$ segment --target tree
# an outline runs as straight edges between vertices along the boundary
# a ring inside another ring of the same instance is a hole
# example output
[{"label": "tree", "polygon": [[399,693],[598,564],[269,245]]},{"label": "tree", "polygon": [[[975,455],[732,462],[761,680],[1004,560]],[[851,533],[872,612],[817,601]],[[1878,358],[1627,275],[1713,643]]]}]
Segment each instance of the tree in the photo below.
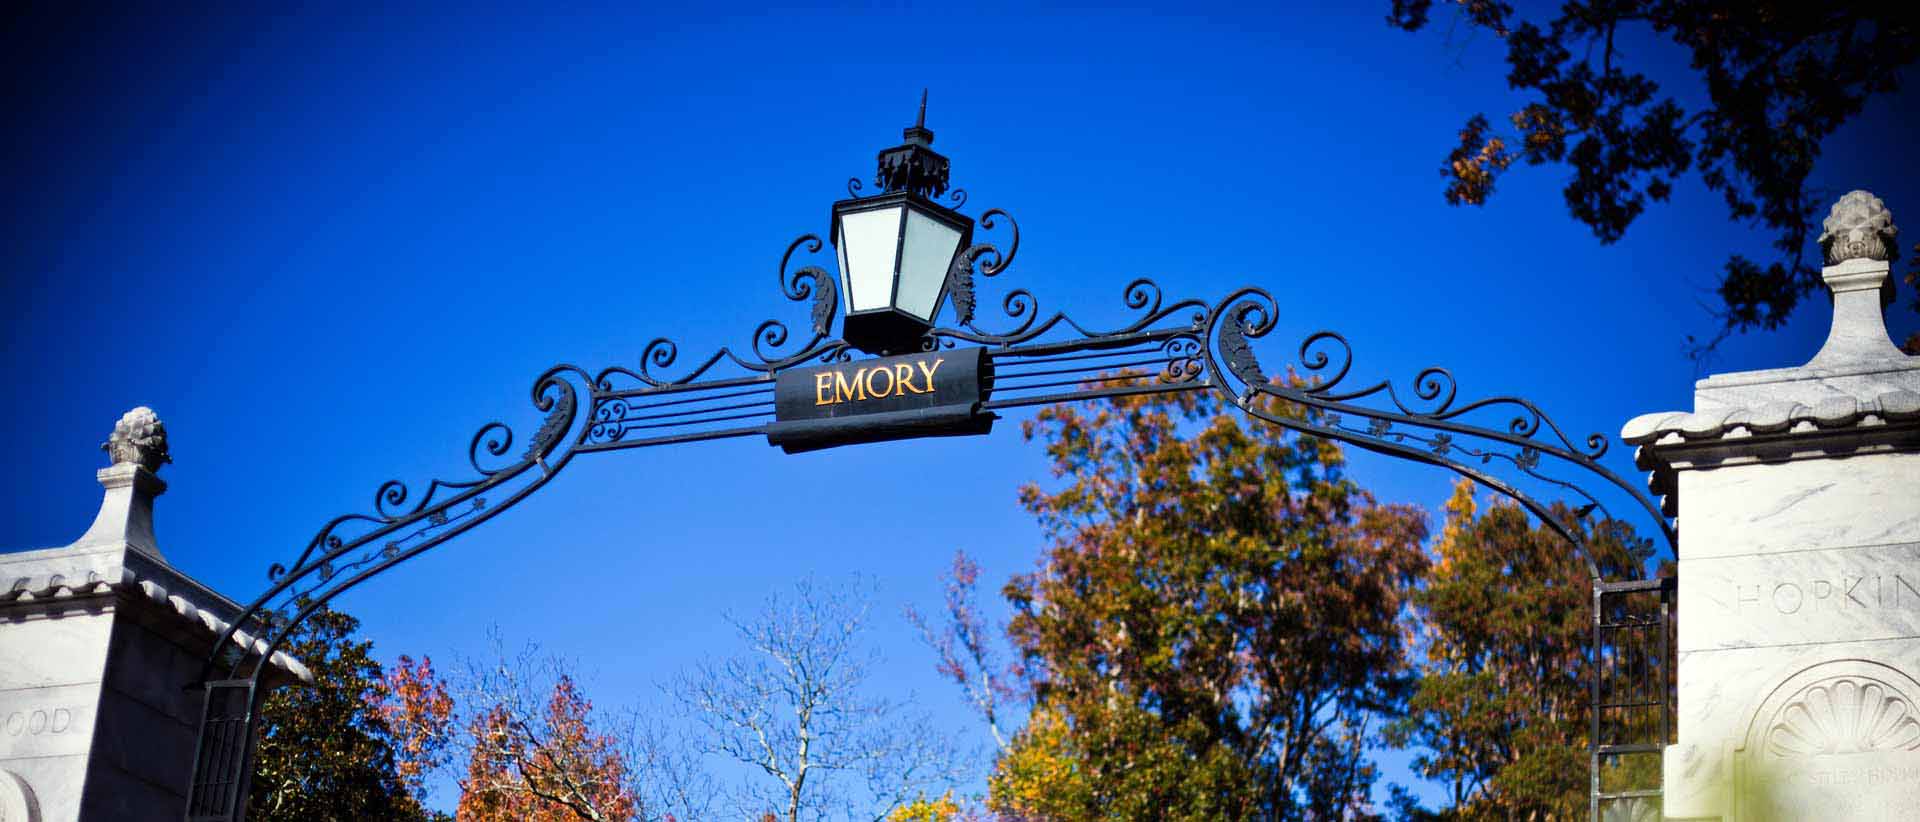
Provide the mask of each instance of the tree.
[{"label": "tree", "polygon": [[[1338,818],[1362,814],[1374,772],[1364,753],[1369,735],[1404,697],[1409,662],[1399,618],[1423,567],[1424,516],[1410,507],[1379,504],[1344,475],[1341,449],[1261,422],[1248,429],[1209,392],[1048,407],[1024,427],[1028,439],[1043,439],[1059,488],[1023,487],[1020,497],[1052,542],[1039,571],[1016,577],[1004,590],[1015,611],[1009,632],[1033,679],[1035,702],[1026,726],[998,761],[989,784],[996,811],[1058,819],[1223,819]],[[1305,413],[1275,404],[1274,413]]]},{"label": "tree", "polygon": [[956,552],[952,567],[943,582],[946,610],[942,620],[936,623],[909,606],[905,615],[940,658],[935,670],[961,688],[970,706],[985,722],[998,751],[1007,751],[1009,734],[1003,729],[1007,714],[1028,692],[1029,676],[1018,666],[1001,666],[996,649],[996,634],[989,631],[978,602],[978,565],[963,552]]},{"label": "tree", "polygon": [[[1777,328],[1819,281],[1817,251],[1808,259],[1824,199],[1806,186],[1825,139],[1860,110],[1870,96],[1896,90],[1899,69],[1920,59],[1920,8],[1911,3],[1681,0],[1569,0],[1546,25],[1519,18],[1510,4],[1496,0],[1456,0],[1464,25],[1490,33],[1505,43],[1509,85],[1532,98],[1507,118],[1514,131],[1499,133],[1483,113],[1470,117],[1441,170],[1448,203],[1480,205],[1491,195],[1498,177],[1517,159],[1531,165],[1567,163],[1574,173],[1563,192],[1571,213],[1604,243],[1616,242],[1650,202],[1666,201],[1676,180],[1691,173],[1724,199],[1731,219],[1758,222],[1771,232],[1778,257],[1764,265],[1737,254],[1727,261],[1719,287],[1721,331],[1702,351],[1734,331]],[[1673,41],[1690,56],[1690,75],[1675,70],[1669,83],[1699,81],[1706,91],[1706,105],[1691,112],[1635,65],[1623,46],[1627,37],[1645,33]],[[1428,24],[1433,0],[1393,0],[1389,23],[1416,32]]]},{"label": "tree", "polygon": [[[1421,645],[1421,678],[1404,717],[1388,728],[1392,744],[1425,748],[1414,762],[1415,771],[1448,787],[1447,815],[1473,819],[1528,819],[1573,818],[1585,813],[1592,640],[1590,575],[1582,558],[1561,536],[1535,524],[1515,505],[1502,503],[1479,511],[1470,482],[1462,480],[1446,506],[1446,521],[1426,586],[1413,597]],[[1575,518],[1559,507],[1557,514],[1583,537],[1604,578],[1640,578],[1653,549],[1618,521]]]},{"label": "tree", "polygon": [[953,799],[951,790],[939,797],[931,799],[923,795],[908,803],[895,808],[886,818],[886,822],[954,822],[962,811],[960,805]]},{"label": "tree", "polygon": [[637,817],[640,803],[629,785],[627,770],[614,736],[596,732],[590,725],[591,706],[570,677],[561,674],[541,707],[522,700],[520,690],[504,692],[472,721],[470,754],[467,775],[462,781],[458,817],[462,820],[561,822],[568,819],[589,822],[625,821]]},{"label": "tree", "polygon": [[262,725],[249,807],[249,819],[306,822],[310,820],[422,820],[437,817],[421,807],[416,783],[403,778],[397,765],[396,735],[378,707],[388,696],[381,666],[370,657],[370,641],[353,639],[360,623],[343,612],[323,606],[292,635],[287,651],[311,670],[316,680],[311,686],[293,685],[275,690],[262,701]]},{"label": "tree", "polygon": [[470,715],[458,744],[467,754],[457,818],[462,822],[602,822],[613,820],[689,820],[707,818],[712,802],[711,784],[683,745],[668,744],[666,733],[633,711],[612,714],[596,710],[580,688],[567,663],[530,645],[511,657],[496,636],[492,658],[484,663],[470,660],[454,688]]},{"label": "tree", "polygon": [[454,704],[445,684],[436,673],[429,657],[422,657],[417,664],[407,655],[401,655],[383,679],[382,697],[374,704],[391,733],[395,745],[396,775],[412,796],[424,796],[424,782],[427,775],[447,764],[453,724],[455,720]]},{"label": "tree", "polygon": [[793,822],[834,817],[880,820],[930,790],[944,790],[957,781],[963,765],[960,752],[921,715],[902,705],[868,696],[866,689],[873,657],[859,641],[869,613],[868,599],[850,586],[822,586],[802,580],[789,597],[773,596],[751,621],[728,617],[749,649],[746,654],[702,664],[676,681],[675,696],[708,732],[700,744],[707,753],[733,759],[758,771],[765,779],[749,783],[734,797],[739,814],[750,818],[761,815]]}]

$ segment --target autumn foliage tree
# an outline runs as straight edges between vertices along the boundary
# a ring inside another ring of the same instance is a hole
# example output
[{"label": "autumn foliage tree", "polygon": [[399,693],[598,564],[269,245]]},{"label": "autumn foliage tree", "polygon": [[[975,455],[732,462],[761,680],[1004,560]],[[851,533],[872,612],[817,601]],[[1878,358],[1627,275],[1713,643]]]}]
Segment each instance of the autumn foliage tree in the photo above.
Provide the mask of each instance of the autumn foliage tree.
[{"label": "autumn foliage tree", "polygon": [[466,776],[462,781],[457,818],[463,822],[622,822],[638,817],[639,806],[617,738],[594,730],[591,721],[592,707],[570,677],[561,675],[538,711],[510,695],[495,700],[471,720],[471,748]]},{"label": "autumn foliage tree", "polygon": [[1365,754],[1369,738],[1405,696],[1409,661],[1400,618],[1424,565],[1425,517],[1412,508],[1379,504],[1345,475],[1339,447],[1247,419],[1206,392],[1047,408],[1025,427],[1026,437],[1043,441],[1058,487],[1025,486],[1020,497],[1052,541],[1039,571],[1017,577],[1004,590],[1014,609],[1009,633],[1033,682],[1033,712],[997,763],[989,784],[995,809],[1014,815],[1053,819],[1222,819],[1339,818],[1361,814],[1375,773]]},{"label": "autumn foliage tree", "polygon": [[463,822],[612,822],[645,818],[636,780],[636,737],[611,727],[612,721],[598,713],[557,657],[544,657],[532,646],[511,658],[495,640],[495,660],[471,664],[457,687],[467,711],[464,741],[468,758],[456,817]]},{"label": "autumn foliage tree", "polygon": [[423,656],[417,663],[409,655],[401,655],[384,676],[382,692],[373,704],[387,726],[395,747],[396,775],[413,796],[423,796],[425,777],[447,763],[454,719],[454,703],[445,683],[437,674],[430,658]]},{"label": "autumn foliage tree", "polygon": [[[1534,522],[1514,504],[1479,505],[1469,482],[1462,479],[1445,507],[1446,519],[1426,585],[1413,596],[1421,652],[1420,679],[1406,716],[1389,727],[1388,740],[1422,750],[1413,763],[1417,772],[1446,786],[1446,815],[1459,818],[1515,820],[1576,818],[1586,812],[1592,635],[1591,576],[1584,558],[1564,538]],[[1643,577],[1652,546],[1618,521],[1575,518],[1562,507],[1557,514],[1578,533],[1605,579]]]},{"label": "autumn foliage tree", "polygon": [[697,820],[710,817],[714,792],[694,746],[645,721],[637,711],[597,711],[571,673],[572,665],[531,645],[510,655],[496,634],[491,654],[484,660],[470,660],[448,681],[436,671],[430,659],[399,658],[389,671],[374,707],[391,736],[398,782],[418,796],[427,776],[456,765],[459,794],[456,819],[466,822],[581,822]]}]

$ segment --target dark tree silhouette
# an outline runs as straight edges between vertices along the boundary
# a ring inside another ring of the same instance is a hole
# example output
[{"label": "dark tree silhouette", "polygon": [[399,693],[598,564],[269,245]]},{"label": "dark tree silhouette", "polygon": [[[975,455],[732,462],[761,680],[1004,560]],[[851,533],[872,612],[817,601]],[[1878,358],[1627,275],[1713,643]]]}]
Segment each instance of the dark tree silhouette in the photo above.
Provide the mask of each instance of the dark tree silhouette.
[{"label": "dark tree silhouette", "polygon": [[[1484,113],[1470,117],[1441,170],[1449,204],[1482,205],[1512,162],[1567,164],[1574,174],[1563,190],[1571,214],[1605,243],[1617,241],[1651,201],[1665,201],[1675,181],[1689,173],[1724,198],[1731,219],[1757,222],[1772,232],[1777,258],[1764,262],[1733,254],[1726,263],[1718,290],[1722,303],[1720,332],[1695,350],[1705,352],[1731,332],[1777,328],[1820,282],[1814,242],[1826,194],[1808,191],[1807,181],[1827,137],[1857,113],[1871,96],[1896,90],[1899,70],[1920,58],[1920,5],[1911,3],[1781,0],[1592,0],[1564,2],[1550,20],[1523,19],[1510,4],[1493,0],[1455,0],[1463,24],[1495,35],[1506,47],[1509,86],[1532,98],[1507,118],[1513,131],[1496,130]],[[1683,47],[1708,96],[1706,106],[1689,111],[1616,45],[1622,31],[1650,31]],[[1429,23],[1433,0],[1392,0],[1389,23],[1416,32]]]}]

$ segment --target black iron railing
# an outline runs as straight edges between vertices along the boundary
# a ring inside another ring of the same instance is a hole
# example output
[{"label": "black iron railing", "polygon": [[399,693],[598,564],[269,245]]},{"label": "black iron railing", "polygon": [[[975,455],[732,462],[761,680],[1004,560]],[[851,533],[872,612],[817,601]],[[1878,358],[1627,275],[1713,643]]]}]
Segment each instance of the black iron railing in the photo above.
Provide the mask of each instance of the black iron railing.
[{"label": "black iron railing", "polygon": [[1676,711],[1674,682],[1675,578],[1663,577],[1657,579],[1612,582],[1595,580],[1593,594],[1590,742],[1590,815],[1594,822],[1660,820],[1664,748],[1673,741],[1673,717]]}]

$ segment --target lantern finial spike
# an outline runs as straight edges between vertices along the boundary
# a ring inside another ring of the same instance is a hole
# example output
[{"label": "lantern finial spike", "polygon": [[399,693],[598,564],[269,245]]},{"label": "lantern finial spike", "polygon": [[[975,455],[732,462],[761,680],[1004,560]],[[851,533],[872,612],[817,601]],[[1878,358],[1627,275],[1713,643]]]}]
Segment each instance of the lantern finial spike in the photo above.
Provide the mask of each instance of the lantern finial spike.
[{"label": "lantern finial spike", "polygon": [[923,87],[922,95],[915,125],[903,130],[903,136],[907,144],[922,147],[929,146],[933,141],[934,135],[933,131],[925,127],[925,116],[927,96],[927,89]]}]

